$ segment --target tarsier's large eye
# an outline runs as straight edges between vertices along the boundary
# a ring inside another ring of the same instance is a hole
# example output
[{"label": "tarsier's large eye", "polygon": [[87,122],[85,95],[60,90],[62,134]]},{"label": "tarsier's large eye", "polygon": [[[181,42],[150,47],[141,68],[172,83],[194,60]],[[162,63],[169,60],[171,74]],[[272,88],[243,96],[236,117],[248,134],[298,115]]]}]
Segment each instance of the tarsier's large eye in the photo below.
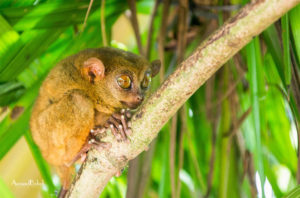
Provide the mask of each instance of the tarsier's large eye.
[{"label": "tarsier's large eye", "polygon": [[122,75],[117,78],[117,82],[120,87],[124,89],[129,89],[131,86],[131,80],[129,76],[124,74]]},{"label": "tarsier's large eye", "polygon": [[144,87],[144,89],[148,88],[151,82],[151,74],[152,73],[148,72],[146,73],[141,85],[143,89]]}]

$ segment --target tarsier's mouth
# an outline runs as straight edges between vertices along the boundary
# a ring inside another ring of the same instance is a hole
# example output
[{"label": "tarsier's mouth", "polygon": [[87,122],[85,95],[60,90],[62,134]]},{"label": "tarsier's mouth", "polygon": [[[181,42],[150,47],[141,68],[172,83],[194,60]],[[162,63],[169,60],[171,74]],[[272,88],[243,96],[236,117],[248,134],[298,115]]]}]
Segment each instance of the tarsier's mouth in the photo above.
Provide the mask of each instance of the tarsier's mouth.
[{"label": "tarsier's mouth", "polygon": [[140,102],[131,102],[131,103],[123,101],[119,101],[122,102],[120,103],[131,109],[135,109],[142,103]]}]

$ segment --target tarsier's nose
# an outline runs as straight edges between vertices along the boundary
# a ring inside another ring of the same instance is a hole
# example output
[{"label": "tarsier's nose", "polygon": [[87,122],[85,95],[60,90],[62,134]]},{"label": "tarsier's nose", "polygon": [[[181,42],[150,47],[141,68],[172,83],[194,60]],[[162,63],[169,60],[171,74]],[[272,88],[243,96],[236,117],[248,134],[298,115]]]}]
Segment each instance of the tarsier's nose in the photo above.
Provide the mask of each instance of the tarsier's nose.
[{"label": "tarsier's nose", "polygon": [[144,96],[140,95],[137,95],[136,98],[137,103],[138,102],[142,102],[144,100]]},{"label": "tarsier's nose", "polygon": [[144,99],[144,96],[140,94],[136,94],[138,95],[134,95],[131,99],[130,102],[125,103],[125,105],[128,105],[126,106],[132,109],[135,109],[141,104]]}]

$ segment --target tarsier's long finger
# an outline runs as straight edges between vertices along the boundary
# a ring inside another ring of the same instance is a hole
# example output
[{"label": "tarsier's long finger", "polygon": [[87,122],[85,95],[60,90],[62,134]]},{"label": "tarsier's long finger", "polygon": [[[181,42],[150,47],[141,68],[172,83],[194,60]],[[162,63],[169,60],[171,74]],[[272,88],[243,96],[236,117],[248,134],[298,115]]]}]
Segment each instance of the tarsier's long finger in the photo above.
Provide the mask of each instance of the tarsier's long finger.
[{"label": "tarsier's long finger", "polygon": [[118,130],[118,126],[122,123],[117,122],[119,121],[113,117],[110,117],[108,120],[108,122],[112,123]]},{"label": "tarsier's long finger", "polygon": [[106,128],[104,127],[99,128],[91,129],[90,132],[93,136],[98,136],[96,135],[103,134],[106,130]]},{"label": "tarsier's long finger", "polygon": [[114,125],[112,124],[109,125],[112,132],[115,137],[116,137],[117,141],[122,141],[122,137],[121,136],[117,131]]},{"label": "tarsier's long finger", "polygon": [[127,120],[132,117],[131,112],[128,110],[123,109],[119,112],[121,113],[113,114],[114,119],[115,118],[118,119],[122,123],[124,130],[126,134],[126,136],[128,136],[132,134],[132,131],[129,125],[130,123],[131,125],[130,121]]},{"label": "tarsier's long finger", "polygon": [[119,113],[116,113],[112,114],[112,117],[117,120],[121,123],[121,115],[123,115]]},{"label": "tarsier's long finger", "polygon": [[94,140],[96,139],[92,139],[88,141],[90,142],[89,143],[91,146],[99,151],[104,150],[102,149],[107,149],[111,147],[111,143],[99,141]]},{"label": "tarsier's long finger", "polygon": [[119,124],[122,124],[124,129],[126,130],[128,128],[127,121],[125,117],[125,114],[121,114],[118,113],[111,115],[121,123]]},{"label": "tarsier's long finger", "polygon": [[128,125],[128,123],[125,119],[125,116],[123,115],[121,115],[121,120],[124,130],[126,134],[126,136],[128,136],[132,134],[132,130],[131,129]]},{"label": "tarsier's long finger", "polygon": [[[108,122],[112,122],[115,126],[117,129],[117,133],[118,131],[121,136],[123,141],[126,141],[127,139],[127,132],[128,128],[126,122],[124,118],[124,115],[117,114],[113,114],[111,118],[110,117]],[[122,116],[123,118],[123,123],[122,120]]]},{"label": "tarsier's long finger", "polygon": [[122,125],[119,125],[119,131],[122,136],[123,140],[124,141],[128,142],[129,141],[127,137],[126,132]]}]

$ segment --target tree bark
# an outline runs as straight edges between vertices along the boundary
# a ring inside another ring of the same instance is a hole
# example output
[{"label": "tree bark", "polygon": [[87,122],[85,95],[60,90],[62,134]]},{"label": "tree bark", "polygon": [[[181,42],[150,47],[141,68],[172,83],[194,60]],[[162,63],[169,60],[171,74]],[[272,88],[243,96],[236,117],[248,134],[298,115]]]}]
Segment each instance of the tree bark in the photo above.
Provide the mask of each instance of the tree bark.
[{"label": "tree bark", "polygon": [[98,197],[110,179],[132,159],[145,150],[158,133],[163,126],[194,92],[204,83],[230,58],[243,47],[255,36],[262,32],[266,28],[290,9],[300,3],[300,0],[257,0],[247,5],[238,12],[235,16],[231,18],[218,30],[200,45],[191,56],[181,63],[177,69],[167,78],[161,86],[145,103],[132,118],[132,128],[133,134],[129,137],[130,143],[117,142],[110,133],[102,140],[107,142],[111,142],[112,148],[101,151],[91,150],[88,154],[87,160],[83,164],[72,185],[66,197],[87,197],[94,198]]}]

